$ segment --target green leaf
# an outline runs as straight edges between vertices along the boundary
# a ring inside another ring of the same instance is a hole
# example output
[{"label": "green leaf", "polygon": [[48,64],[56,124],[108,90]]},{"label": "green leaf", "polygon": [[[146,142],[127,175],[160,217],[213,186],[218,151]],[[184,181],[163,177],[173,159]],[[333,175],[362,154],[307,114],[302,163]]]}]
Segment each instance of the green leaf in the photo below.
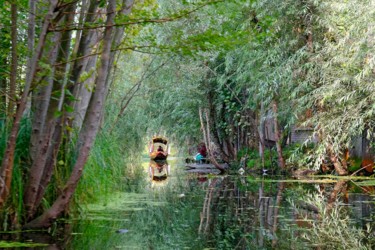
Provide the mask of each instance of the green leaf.
[{"label": "green leaf", "polygon": [[60,111],[55,111],[54,114],[55,119],[56,118],[61,117],[63,113]]},{"label": "green leaf", "polygon": [[70,113],[74,112],[74,108],[68,105],[64,105],[65,112],[66,110],[69,114]]}]

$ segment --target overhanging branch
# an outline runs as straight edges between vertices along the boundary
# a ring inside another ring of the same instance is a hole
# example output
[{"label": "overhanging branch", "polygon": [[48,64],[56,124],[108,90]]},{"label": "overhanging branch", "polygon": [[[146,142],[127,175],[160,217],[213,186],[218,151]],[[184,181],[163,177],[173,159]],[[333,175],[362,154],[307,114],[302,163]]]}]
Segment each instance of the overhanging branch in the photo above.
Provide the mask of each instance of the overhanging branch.
[{"label": "overhanging branch", "polygon": [[[180,14],[176,14],[171,17],[158,18],[146,19],[134,19],[127,22],[117,23],[110,25],[112,27],[124,26],[141,24],[152,23],[162,23],[175,21],[183,18],[186,17],[202,8],[211,4],[222,2],[224,2],[224,0],[218,0],[216,1],[211,1],[203,4],[189,11],[183,12]],[[90,25],[81,27],[76,24],[75,25],[71,27],[61,26],[56,26],[52,28],[50,26],[49,32],[57,32],[66,31],[79,30],[96,29],[109,27],[110,26],[104,24],[102,25]]]}]

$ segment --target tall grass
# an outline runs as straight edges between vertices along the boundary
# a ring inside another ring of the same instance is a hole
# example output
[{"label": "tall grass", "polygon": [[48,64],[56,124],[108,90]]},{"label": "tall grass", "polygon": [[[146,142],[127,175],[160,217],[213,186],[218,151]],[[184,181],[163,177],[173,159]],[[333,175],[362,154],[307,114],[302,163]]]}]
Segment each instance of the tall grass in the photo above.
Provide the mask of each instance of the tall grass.
[{"label": "tall grass", "polygon": [[100,134],[96,140],[95,144],[91,150],[89,159],[85,166],[84,174],[79,184],[77,191],[77,196],[80,202],[96,201],[98,197],[106,196],[110,191],[118,186],[119,182],[118,177],[122,175],[120,166],[124,166],[124,160],[120,150],[117,145],[113,143],[113,141]]},{"label": "tall grass", "polygon": [[131,151],[127,149],[125,142],[120,142],[118,137],[112,134],[108,134],[107,131],[103,131],[98,136],[92,149],[88,161],[85,166],[83,177],[80,181],[75,197],[77,202],[81,204],[94,202],[105,197],[118,190],[129,191],[137,191],[141,180],[140,176],[143,171],[141,164],[133,163],[138,161]]},{"label": "tall grass", "polygon": [[[4,231],[18,227],[18,224],[23,215],[23,200],[24,186],[26,181],[24,177],[28,170],[26,166],[30,165],[29,150],[29,145],[31,130],[31,123],[29,118],[25,118],[21,120],[20,130],[18,134],[16,147],[14,159],[14,166],[13,170],[11,186],[9,198],[5,207],[0,215],[0,219],[2,227]],[[8,136],[8,131],[6,123],[0,123],[0,161],[1,161],[5,150]]]}]

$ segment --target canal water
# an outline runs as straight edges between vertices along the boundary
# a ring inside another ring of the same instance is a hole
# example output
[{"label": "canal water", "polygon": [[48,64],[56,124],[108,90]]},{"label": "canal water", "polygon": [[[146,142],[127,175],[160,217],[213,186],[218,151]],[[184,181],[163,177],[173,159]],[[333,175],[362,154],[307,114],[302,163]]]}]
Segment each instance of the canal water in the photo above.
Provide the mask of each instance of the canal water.
[{"label": "canal water", "polygon": [[[147,161],[140,167],[144,169],[144,187],[138,192],[130,192],[118,191],[96,203],[83,207],[83,218],[66,224],[65,234],[47,239],[27,236],[34,243],[45,243],[45,246],[39,246],[13,249],[166,249],[347,249],[375,249],[374,220],[375,182],[371,179],[342,179],[330,177],[295,179],[286,179],[280,176],[263,175],[259,176],[240,175],[236,173],[220,176],[209,174],[187,172],[181,160],[175,159],[162,164]],[[22,242],[27,242],[23,236]]]}]

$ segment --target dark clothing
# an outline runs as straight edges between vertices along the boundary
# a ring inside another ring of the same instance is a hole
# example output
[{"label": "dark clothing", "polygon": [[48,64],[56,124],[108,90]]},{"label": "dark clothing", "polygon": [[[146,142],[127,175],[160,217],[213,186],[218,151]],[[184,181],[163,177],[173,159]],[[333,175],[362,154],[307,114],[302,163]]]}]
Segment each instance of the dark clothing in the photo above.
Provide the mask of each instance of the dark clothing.
[{"label": "dark clothing", "polygon": [[198,148],[198,152],[205,158],[207,155],[207,150],[205,145],[203,145]]}]

